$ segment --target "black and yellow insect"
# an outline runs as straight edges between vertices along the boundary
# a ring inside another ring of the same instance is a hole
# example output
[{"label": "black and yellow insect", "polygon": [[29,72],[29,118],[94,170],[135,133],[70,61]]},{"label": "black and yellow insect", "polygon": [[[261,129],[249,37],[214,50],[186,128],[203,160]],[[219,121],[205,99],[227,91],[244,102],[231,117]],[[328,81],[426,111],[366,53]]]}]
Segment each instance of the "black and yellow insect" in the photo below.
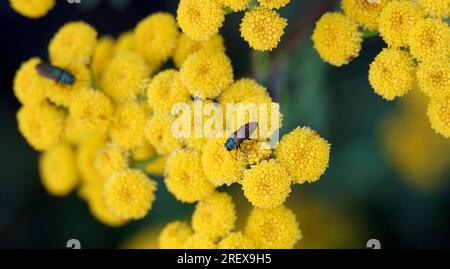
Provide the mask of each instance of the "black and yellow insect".
[{"label": "black and yellow insect", "polygon": [[43,77],[50,79],[62,84],[66,84],[71,85],[75,83],[75,78],[71,73],[64,69],[42,62],[38,64],[37,63],[36,68],[37,72]]}]

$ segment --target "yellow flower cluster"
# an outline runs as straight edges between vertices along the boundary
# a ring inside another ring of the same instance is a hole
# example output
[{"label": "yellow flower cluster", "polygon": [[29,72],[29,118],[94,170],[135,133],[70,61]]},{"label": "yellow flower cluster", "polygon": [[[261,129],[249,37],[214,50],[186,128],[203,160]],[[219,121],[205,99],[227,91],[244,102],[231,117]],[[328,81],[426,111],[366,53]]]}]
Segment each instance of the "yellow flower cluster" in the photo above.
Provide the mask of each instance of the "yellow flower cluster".
[{"label": "yellow flower cluster", "polygon": [[376,93],[386,100],[391,100],[406,95],[412,88],[416,81],[420,88],[430,99],[428,114],[432,129],[448,138],[450,129],[448,104],[450,100],[450,27],[447,20],[450,10],[450,0],[420,0],[416,1],[402,0],[382,0],[378,1],[356,0],[342,0],[342,8],[344,13],[327,13],[318,21],[312,37],[316,49],[323,60],[337,67],[348,63],[359,54],[364,29],[377,33],[387,43],[388,47],[382,50],[375,58],[370,67],[368,76],[370,84]]},{"label": "yellow flower cluster", "polygon": [[55,0],[9,0],[11,7],[18,13],[29,18],[36,19],[44,16],[53,8],[55,4]]},{"label": "yellow flower cluster", "polygon": [[250,0],[180,0],[177,12],[177,21],[184,34],[198,42],[209,43],[212,38],[217,34],[225,19],[226,7],[231,12],[246,11],[240,26],[241,35],[251,48],[261,51],[269,51],[277,47],[287,25],[287,21],[278,14],[275,10],[280,8],[288,4],[291,0],[260,0],[254,5],[250,5]]}]

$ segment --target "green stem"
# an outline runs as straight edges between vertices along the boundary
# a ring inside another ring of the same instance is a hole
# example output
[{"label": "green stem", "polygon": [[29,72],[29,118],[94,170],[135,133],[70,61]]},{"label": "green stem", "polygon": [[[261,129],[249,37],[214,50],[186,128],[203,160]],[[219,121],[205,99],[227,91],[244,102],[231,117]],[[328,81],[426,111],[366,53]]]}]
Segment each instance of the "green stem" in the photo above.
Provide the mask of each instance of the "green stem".
[{"label": "green stem", "polygon": [[269,72],[270,68],[269,69],[270,61],[270,53],[266,52],[263,52],[252,50],[251,55],[251,59],[253,72],[256,80],[263,83],[267,81],[268,81],[270,74]]}]

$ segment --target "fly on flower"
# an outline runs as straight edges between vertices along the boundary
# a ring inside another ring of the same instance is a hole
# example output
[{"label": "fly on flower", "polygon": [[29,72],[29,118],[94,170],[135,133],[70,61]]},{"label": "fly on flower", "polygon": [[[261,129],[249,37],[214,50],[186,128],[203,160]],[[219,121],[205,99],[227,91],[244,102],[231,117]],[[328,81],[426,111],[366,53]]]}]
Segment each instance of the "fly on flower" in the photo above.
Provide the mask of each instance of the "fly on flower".
[{"label": "fly on flower", "polygon": [[249,139],[254,132],[258,126],[258,122],[251,122],[241,126],[240,128],[229,137],[224,145],[227,150],[229,152],[234,149],[239,149],[241,144],[246,140]]},{"label": "fly on flower", "polygon": [[70,73],[64,69],[42,62],[38,64],[37,63],[36,68],[37,72],[43,77],[50,79],[62,84],[66,84],[70,85],[74,84],[75,80],[75,77]]}]

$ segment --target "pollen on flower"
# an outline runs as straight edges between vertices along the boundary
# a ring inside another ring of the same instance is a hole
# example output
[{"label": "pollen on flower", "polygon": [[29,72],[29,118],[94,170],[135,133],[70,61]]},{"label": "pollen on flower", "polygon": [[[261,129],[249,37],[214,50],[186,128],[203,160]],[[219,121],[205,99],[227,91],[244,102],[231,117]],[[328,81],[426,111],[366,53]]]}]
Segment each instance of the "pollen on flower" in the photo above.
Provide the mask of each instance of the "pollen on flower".
[{"label": "pollen on flower", "polygon": [[223,239],[218,243],[218,249],[254,249],[257,247],[256,246],[252,239],[245,235],[241,232],[234,232],[229,234]]},{"label": "pollen on flower", "polygon": [[203,234],[199,233],[195,233],[186,240],[183,246],[184,249],[214,249],[217,247],[216,246],[212,240],[207,236]]},{"label": "pollen on flower", "polygon": [[433,60],[433,58],[442,58],[449,57],[450,53],[450,29],[449,25],[442,21],[437,19],[428,18],[420,21],[411,29],[409,37],[410,53],[417,59],[421,61],[429,59],[429,60]]},{"label": "pollen on flower", "polygon": [[288,173],[293,179],[295,183],[313,182],[317,181],[324,172],[328,166],[330,149],[330,145],[314,131],[306,127],[298,128],[283,136],[276,150],[277,159],[286,169]]},{"label": "pollen on flower", "polygon": [[113,213],[125,219],[134,219],[136,220],[145,217],[152,206],[153,201],[155,200],[156,182],[150,179],[142,172],[138,170],[123,170],[114,174],[105,182],[104,193],[107,205]]},{"label": "pollen on flower", "polygon": [[40,160],[39,165],[42,183],[49,193],[56,196],[66,196],[76,187],[79,182],[75,167],[75,160],[74,153],[70,145],[62,143],[51,148],[42,154]]},{"label": "pollen on flower", "polygon": [[18,13],[29,18],[36,19],[44,16],[53,8],[55,4],[55,0],[9,0],[11,7]]},{"label": "pollen on flower", "polygon": [[369,82],[377,94],[387,100],[392,100],[398,97],[405,95],[413,86],[415,78],[415,67],[412,58],[408,52],[393,48],[389,48],[383,50],[370,65],[369,74]]},{"label": "pollen on flower", "polygon": [[433,98],[437,98],[441,99],[446,98],[450,96],[450,62],[449,58],[441,58],[439,59],[430,60],[419,63],[418,67],[417,74],[418,83],[420,88],[428,97]]},{"label": "pollen on flower", "polygon": [[190,226],[186,222],[180,221],[174,221],[167,224],[161,232],[159,236],[159,247],[162,249],[182,249],[184,244],[189,237],[193,235],[193,231]]},{"label": "pollen on flower", "polygon": [[98,149],[93,162],[96,169],[98,173],[102,175],[105,178],[107,178],[114,174],[114,173],[128,168],[129,164],[129,159],[130,155],[128,151],[116,144],[112,143],[109,143],[102,148]]},{"label": "pollen on flower", "polygon": [[270,158],[272,154],[272,150],[267,142],[254,140],[245,140],[241,145],[241,150],[243,153],[245,157],[247,164],[252,165],[257,164],[265,160],[271,159]]},{"label": "pollen on flower", "polygon": [[115,42],[113,38],[109,36],[104,36],[99,39],[97,44],[94,50],[91,66],[95,81],[100,82],[102,81],[102,77],[105,70],[111,61],[115,53]]},{"label": "pollen on flower", "polygon": [[[219,0],[219,2],[223,5],[221,6],[227,7],[229,8],[235,12],[246,10],[249,4],[250,0]],[[286,0],[288,1],[290,0]]]},{"label": "pollen on flower", "polygon": [[192,216],[192,226],[195,232],[204,234],[214,241],[228,234],[234,227],[236,219],[236,215],[235,206],[232,200],[232,197],[226,193],[215,192],[197,204],[194,212]]},{"label": "pollen on flower", "polygon": [[22,64],[16,73],[13,86],[14,93],[18,100],[24,105],[28,105],[39,104],[45,100],[45,84],[42,77],[37,73],[36,69],[36,65],[42,61],[38,58],[35,57],[28,60]]},{"label": "pollen on flower", "polygon": [[301,239],[301,233],[295,216],[293,212],[282,205],[272,209],[266,209],[254,208],[250,214],[245,227],[245,235],[249,236],[256,244],[257,247],[262,248],[279,248],[284,249],[293,247],[297,241]]},{"label": "pollen on flower", "polygon": [[177,20],[179,25],[183,32],[193,39],[199,41],[205,41],[215,34],[217,34],[225,18],[224,12],[220,4],[217,0],[180,0],[177,12]]},{"label": "pollen on flower", "polygon": [[147,117],[144,105],[136,102],[129,102],[118,105],[114,116],[113,123],[110,129],[110,135],[113,141],[119,145],[127,149],[132,149],[141,145],[145,142],[144,130]]},{"label": "pollen on flower", "polygon": [[157,113],[147,119],[147,122],[145,123],[144,134],[149,143],[156,149],[159,154],[165,155],[170,153],[181,146],[180,140],[173,136],[171,128],[174,118],[170,115],[159,113]]},{"label": "pollen on flower", "polygon": [[219,34],[212,35],[208,40],[204,41],[196,41],[192,39],[186,34],[182,33],[179,38],[177,47],[174,52],[173,57],[174,62],[177,67],[180,68],[186,59],[191,55],[203,49],[207,49],[216,51],[221,52],[225,52],[224,42],[222,36]]},{"label": "pollen on flower", "polygon": [[312,37],[314,43],[314,47],[317,51],[323,60],[335,66],[341,66],[349,63],[350,61],[358,56],[361,48],[362,38],[361,32],[359,32],[357,24],[347,17],[342,14],[329,12],[324,14],[317,23],[314,31]]},{"label": "pollen on flower", "polygon": [[441,17],[445,18],[449,16],[450,16],[450,0],[418,0],[417,2],[420,7],[423,8],[427,15],[434,17]]},{"label": "pollen on flower", "polygon": [[277,9],[283,7],[289,3],[291,1],[289,0],[258,0],[261,6],[272,9]]},{"label": "pollen on flower", "polygon": [[261,51],[270,51],[278,46],[282,35],[284,34],[284,29],[287,25],[287,21],[274,11],[266,8],[261,7],[254,10],[246,12],[240,26],[241,35],[251,48]]},{"label": "pollen on flower", "polygon": [[384,0],[378,1],[381,3],[373,3],[369,1],[365,0],[342,0],[341,5],[342,3],[342,8],[347,16],[369,30],[376,30],[378,26],[378,20],[381,12],[388,2],[392,0]]},{"label": "pollen on flower", "polygon": [[188,89],[189,93],[195,97],[198,97],[202,99],[214,98],[216,97],[233,82],[233,69],[230,60],[225,53],[212,50],[202,50],[188,57],[188,59],[183,64],[180,71],[182,81]]},{"label": "pollen on flower", "polygon": [[449,97],[442,99],[431,99],[429,103],[427,112],[429,119],[431,123],[431,127],[438,133],[442,135],[447,138],[450,138],[450,98]]}]

